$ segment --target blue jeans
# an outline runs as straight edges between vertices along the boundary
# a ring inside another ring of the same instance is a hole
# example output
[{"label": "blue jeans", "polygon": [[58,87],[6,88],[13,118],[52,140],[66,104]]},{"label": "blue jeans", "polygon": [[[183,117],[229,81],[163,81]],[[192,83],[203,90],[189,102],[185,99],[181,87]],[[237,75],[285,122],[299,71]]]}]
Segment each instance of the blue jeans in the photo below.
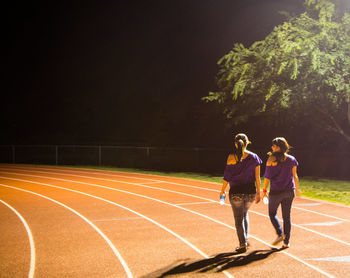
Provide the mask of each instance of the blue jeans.
[{"label": "blue jeans", "polygon": [[243,194],[236,193],[228,195],[230,196],[230,201],[233,212],[237,234],[239,240],[240,246],[246,246],[249,233],[249,222],[248,211],[255,197],[255,194]]},{"label": "blue jeans", "polygon": [[[269,194],[269,216],[272,224],[275,229],[278,236],[280,236],[284,233],[285,236],[284,243],[287,244],[289,243],[291,228],[291,208],[295,193],[294,189],[289,191],[283,191],[279,193]],[[283,220],[283,232],[281,227],[280,222],[277,216],[277,209],[281,203],[282,214]]]}]

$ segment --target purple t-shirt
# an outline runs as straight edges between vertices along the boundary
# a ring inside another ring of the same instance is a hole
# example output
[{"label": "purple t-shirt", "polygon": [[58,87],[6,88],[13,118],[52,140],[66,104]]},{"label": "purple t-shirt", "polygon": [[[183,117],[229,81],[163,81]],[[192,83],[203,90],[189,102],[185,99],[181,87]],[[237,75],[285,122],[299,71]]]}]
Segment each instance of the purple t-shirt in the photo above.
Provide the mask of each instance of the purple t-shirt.
[{"label": "purple t-shirt", "polygon": [[256,153],[246,151],[248,152],[248,156],[240,162],[232,165],[226,165],[226,167],[224,173],[224,180],[230,183],[230,187],[237,186],[244,184],[254,183],[255,181],[255,170],[256,166],[262,164],[262,161]]},{"label": "purple t-shirt", "polygon": [[266,166],[264,177],[270,180],[270,191],[280,191],[291,190],[295,188],[295,184],[294,182],[292,170],[294,166],[298,166],[299,165],[295,157],[291,156],[292,155],[287,155],[287,157],[285,161],[279,163],[275,166]]}]

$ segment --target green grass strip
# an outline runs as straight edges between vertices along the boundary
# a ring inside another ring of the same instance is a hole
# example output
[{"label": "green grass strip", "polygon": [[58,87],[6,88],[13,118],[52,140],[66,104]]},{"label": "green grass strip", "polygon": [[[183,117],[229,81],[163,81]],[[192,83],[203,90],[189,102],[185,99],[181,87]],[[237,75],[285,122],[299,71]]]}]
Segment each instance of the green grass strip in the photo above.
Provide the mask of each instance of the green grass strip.
[{"label": "green grass strip", "polygon": [[302,192],[302,196],[303,196],[315,199],[319,199],[334,202],[338,202],[343,204],[350,205],[350,181],[340,180],[326,179],[322,179],[310,177],[300,178],[300,187]]}]

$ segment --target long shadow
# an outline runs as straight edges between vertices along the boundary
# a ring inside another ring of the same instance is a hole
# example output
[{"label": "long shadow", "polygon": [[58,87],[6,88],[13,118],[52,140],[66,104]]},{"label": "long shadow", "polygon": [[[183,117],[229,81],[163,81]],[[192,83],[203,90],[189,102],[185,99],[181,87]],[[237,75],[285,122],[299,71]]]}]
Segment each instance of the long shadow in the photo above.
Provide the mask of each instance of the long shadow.
[{"label": "long shadow", "polygon": [[182,262],[176,261],[174,267],[174,264],[165,268],[159,270],[153,273],[144,276],[141,278],[160,278],[172,275],[179,274],[194,272],[204,273],[207,272],[221,272],[228,269],[235,267],[246,265],[251,263],[257,261],[264,259],[274,253],[283,250],[281,249],[274,248],[267,250],[255,250],[247,254],[237,253],[238,252],[221,253],[207,259],[199,260],[191,262],[189,259],[182,260]]}]

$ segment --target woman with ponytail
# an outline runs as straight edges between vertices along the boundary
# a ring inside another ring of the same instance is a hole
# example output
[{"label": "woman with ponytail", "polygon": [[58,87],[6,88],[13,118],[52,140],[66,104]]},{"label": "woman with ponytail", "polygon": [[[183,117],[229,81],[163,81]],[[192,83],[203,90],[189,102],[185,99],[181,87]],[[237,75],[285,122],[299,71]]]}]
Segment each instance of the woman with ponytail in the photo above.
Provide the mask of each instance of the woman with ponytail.
[{"label": "woman with ponytail", "polygon": [[249,243],[248,239],[249,233],[249,224],[248,211],[254,200],[257,204],[260,200],[260,166],[262,162],[258,155],[247,150],[247,146],[250,142],[245,134],[241,133],[235,136],[233,147],[233,153],[228,156],[227,163],[224,173],[223,183],[220,195],[221,196],[225,193],[225,189],[229,183],[230,187],[229,198],[233,212],[237,234],[239,241],[239,245],[235,250],[240,253],[246,252]]},{"label": "woman with ponytail", "polygon": [[[266,168],[264,176],[264,183],[262,197],[263,199],[267,194],[267,188],[270,182],[269,203],[269,216],[272,224],[278,236],[272,244],[275,245],[283,241],[283,245],[282,248],[288,248],[289,244],[291,228],[291,208],[295,193],[299,196],[300,195],[299,188],[299,181],[297,173],[297,169],[298,163],[295,157],[288,154],[290,147],[286,139],[282,137],[278,137],[272,140],[272,152],[268,153],[269,157],[266,164]],[[283,233],[277,214],[277,210],[280,204],[281,205],[283,221]]]}]

